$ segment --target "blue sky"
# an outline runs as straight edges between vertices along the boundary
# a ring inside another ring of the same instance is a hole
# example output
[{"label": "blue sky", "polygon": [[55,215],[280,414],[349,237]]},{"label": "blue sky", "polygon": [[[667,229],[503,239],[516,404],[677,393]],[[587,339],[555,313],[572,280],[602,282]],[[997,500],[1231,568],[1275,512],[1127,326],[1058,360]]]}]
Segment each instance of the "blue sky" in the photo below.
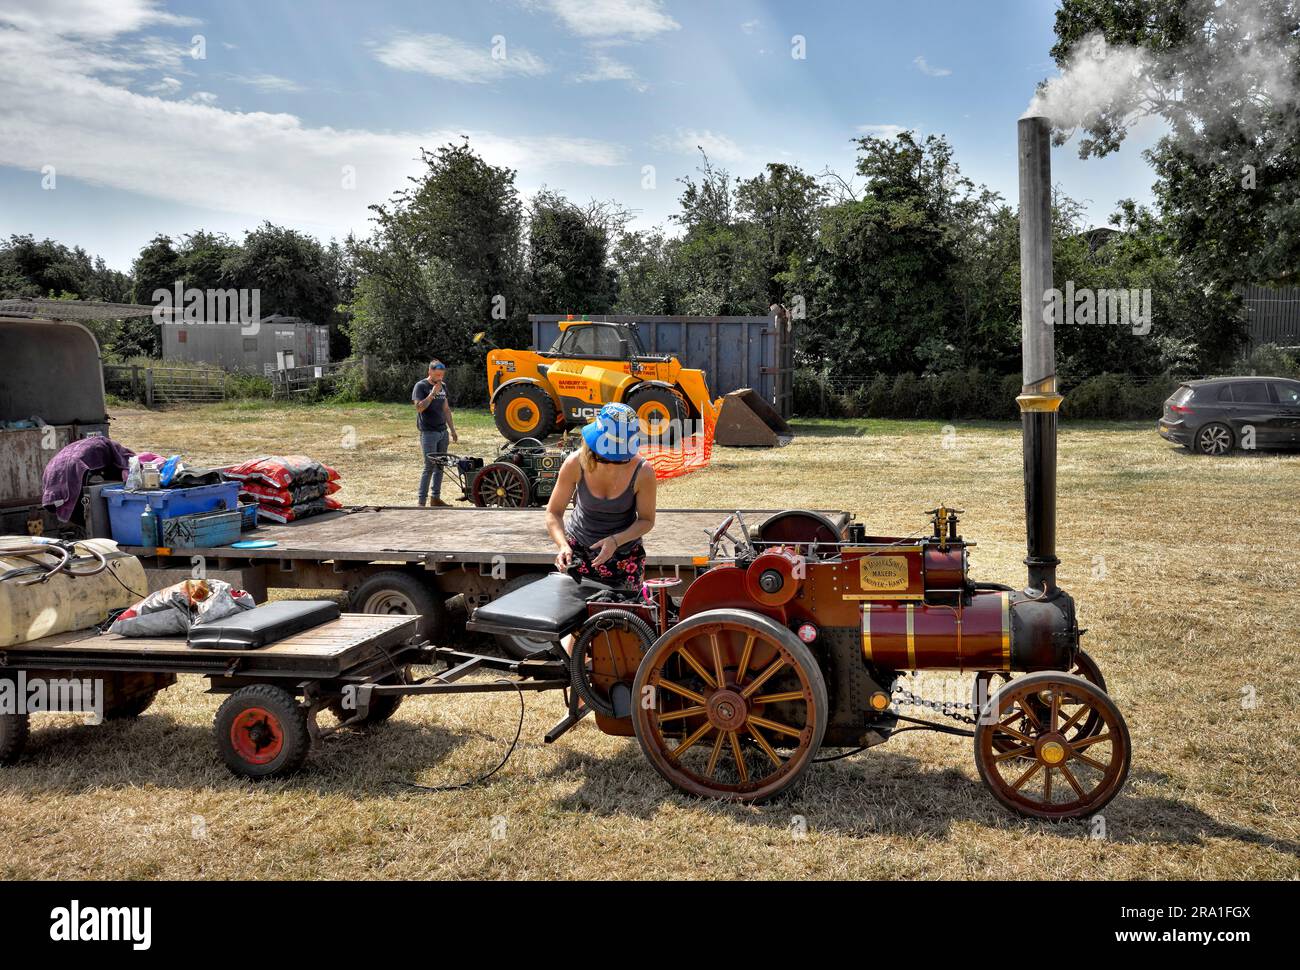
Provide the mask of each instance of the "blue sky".
[{"label": "blue sky", "polygon": [[[368,231],[368,204],[382,200],[418,170],[417,152],[464,133],[489,161],[514,167],[526,195],[546,184],[576,199],[615,199],[637,212],[637,226],[664,225],[677,204],[678,177],[693,171],[701,144],[715,163],[746,177],[772,160],[852,174],[855,135],[905,128],[949,137],[964,173],[1015,200],[1015,123],[1039,80],[1057,73],[1049,57],[1055,4],[1044,0],[963,0],[754,2],[750,0],[479,0],[475,2],[186,2],[182,0],[0,0],[0,234],[27,233],[79,244],[123,270],[152,235],[204,228],[236,236],[266,219],[327,238]],[[1054,154],[1054,178],[1102,224],[1120,197],[1148,201],[1151,172],[1139,153],[1159,132],[1153,123],[1110,159],[1079,162],[1073,143]],[[807,56],[791,56],[800,36]]]}]

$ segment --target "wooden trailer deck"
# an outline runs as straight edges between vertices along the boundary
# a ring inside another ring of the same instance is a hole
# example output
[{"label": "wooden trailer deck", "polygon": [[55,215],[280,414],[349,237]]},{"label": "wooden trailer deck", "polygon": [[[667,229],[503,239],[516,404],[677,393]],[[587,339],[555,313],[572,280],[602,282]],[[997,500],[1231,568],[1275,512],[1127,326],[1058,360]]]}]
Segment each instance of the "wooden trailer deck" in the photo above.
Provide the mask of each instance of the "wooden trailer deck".
[{"label": "wooden trailer deck", "polygon": [[0,662],[4,667],[31,670],[144,670],[219,676],[252,675],[268,678],[283,677],[308,680],[349,678],[393,657],[417,631],[418,617],[346,613],[333,620],[263,647],[250,650],[197,649],[187,646],[185,637],[154,637],[128,638],[91,629],[67,632],[0,649]]},{"label": "wooden trailer deck", "polygon": [[[176,557],[199,555],[224,559],[272,560],[303,559],[321,561],[392,562],[420,563],[428,567],[446,564],[489,562],[498,556],[513,564],[543,566],[553,563],[555,551],[545,527],[545,510],[537,508],[509,509],[388,507],[360,507],[315,516],[285,525],[262,524],[244,538],[275,540],[275,548],[242,550],[221,547],[174,550]],[[646,537],[647,565],[663,567],[691,566],[707,549],[706,532],[714,529],[731,510],[662,509],[657,512],[655,529]],[[755,528],[779,510],[740,510],[748,525]],[[823,515],[842,527],[849,519],[848,512],[821,510]],[[159,554],[153,549],[126,547],[141,557]]]}]

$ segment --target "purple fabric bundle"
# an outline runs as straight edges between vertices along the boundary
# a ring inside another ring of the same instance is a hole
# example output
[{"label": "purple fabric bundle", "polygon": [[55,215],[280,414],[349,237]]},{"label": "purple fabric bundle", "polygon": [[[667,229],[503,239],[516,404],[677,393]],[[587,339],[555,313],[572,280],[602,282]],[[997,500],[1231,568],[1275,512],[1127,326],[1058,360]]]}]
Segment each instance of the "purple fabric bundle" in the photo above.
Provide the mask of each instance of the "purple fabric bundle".
[{"label": "purple fabric bundle", "polygon": [[44,469],[42,505],[55,508],[55,512],[60,521],[69,522],[78,502],[86,476],[93,472],[102,472],[105,478],[121,480],[134,452],[105,437],[98,436],[80,439],[69,444],[60,450]]}]

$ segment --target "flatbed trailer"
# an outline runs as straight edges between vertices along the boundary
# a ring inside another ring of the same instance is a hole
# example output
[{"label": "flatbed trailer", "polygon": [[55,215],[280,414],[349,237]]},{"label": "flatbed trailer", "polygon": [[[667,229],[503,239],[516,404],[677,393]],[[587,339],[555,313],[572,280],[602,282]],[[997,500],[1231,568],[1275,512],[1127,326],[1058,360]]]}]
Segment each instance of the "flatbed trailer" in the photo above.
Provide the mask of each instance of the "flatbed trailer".
[{"label": "flatbed trailer", "polygon": [[[261,602],[273,588],[342,590],[349,595],[350,608],[359,613],[420,614],[419,634],[439,646],[459,637],[448,618],[447,599],[463,595],[467,612],[552,570],[555,552],[545,527],[545,510],[533,508],[426,508],[403,506],[356,506],[283,525],[263,525],[245,537],[275,540],[274,548],[237,550],[227,547],[172,549],[124,547],[144,561],[153,589],[202,573],[247,589]],[[659,509],[654,530],[646,537],[646,576],[672,576],[681,580],[680,593],[703,571],[707,536],[731,510]],[[747,525],[756,531],[779,510],[741,510]],[[536,645],[500,636],[501,646],[519,658],[535,650]],[[852,516],[842,511],[820,511],[836,530],[843,530]]]},{"label": "flatbed trailer", "polygon": [[[159,692],[174,683],[180,673],[206,677],[210,693],[229,694],[215,717],[214,738],[219,754],[234,773],[255,779],[289,774],[302,765],[313,741],[342,727],[362,727],[384,721],[395,712],[404,695],[399,692],[376,696],[372,692],[377,685],[400,686],[412,683],[411,665],[435,663],[438,652],[417,634],[418,617],[346,614],[257,649],[201,649],[190,646],[184,636],[124,637],[92,628],[60,633],[0,649],[0,675],[24,702],[35,692],[46,699],[44,708],[98,713],[105,719],[131,718],[145,712]],[[18,758],[27,738],[28,713],[0,713],[0,765]],[[334,711],[339,723],[321,727],[315,718],[322,709]]]}]

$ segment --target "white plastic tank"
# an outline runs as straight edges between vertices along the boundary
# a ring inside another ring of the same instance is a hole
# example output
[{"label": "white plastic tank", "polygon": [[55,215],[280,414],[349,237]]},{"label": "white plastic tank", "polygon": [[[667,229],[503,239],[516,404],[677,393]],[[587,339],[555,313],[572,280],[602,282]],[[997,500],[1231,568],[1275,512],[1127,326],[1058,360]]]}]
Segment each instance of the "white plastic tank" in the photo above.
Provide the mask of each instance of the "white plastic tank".
[{"label": "white plastic tank", "polygon": [[89,573],[100,565],[94,551],[104,555],[106,566],[93,575],[71,575],[66,571],[56,572],[41,582],[33,582],[41,573],[21,572],[36,567],[43,571],[59,564],[62,555],[48,548],[48,540],[29,536],[0,536],[0,649],[59,633],[96,626],[105,620],[110,611],[132,605],[149,593],[145,571],[138,558],[120,551],[116,543],[108,539],[89,539],[76,542],[73,548],[76,558],[71,567],[74,572]]}]

